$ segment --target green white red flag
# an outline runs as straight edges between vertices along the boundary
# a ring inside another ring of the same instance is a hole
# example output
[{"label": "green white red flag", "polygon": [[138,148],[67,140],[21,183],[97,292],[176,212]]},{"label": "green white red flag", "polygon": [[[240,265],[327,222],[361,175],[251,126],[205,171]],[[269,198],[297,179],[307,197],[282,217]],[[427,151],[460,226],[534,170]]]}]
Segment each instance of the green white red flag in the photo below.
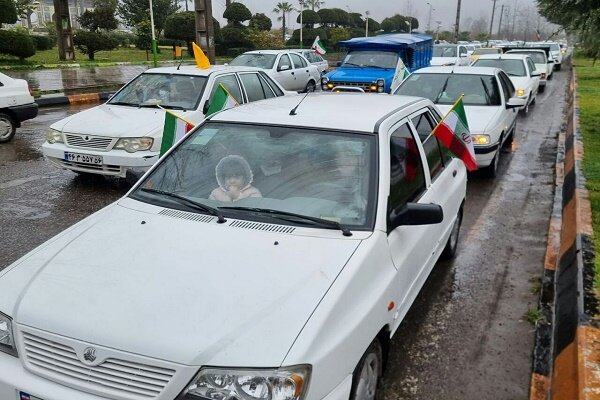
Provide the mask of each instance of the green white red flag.
[{"label": "green white red flag", "polygon": [[160,153],[160,157],[164,154],[174,145],[186,135],[195,125],[187,121],[181,117],[165,109],[165,118]]},{"label": "green white red flag", "polygon": [[478,169],[472,140],[467,120],[463,102],[461,97],[456,102],[446,115],[434,129],[433,133],[445,147],[449,149],[456,157],[461,159],[469,171],[473,171]]},{"label": "green white red flag", "polygon": [[212,100],[206,115],[206,119],[207,118],[217,112],[227,109],[235,107],[239,105],[236,100],[225,87],[221,82],[217,88],[212,98]]},{"label": "green white red flag", "polygon": [[312,47],[311,45],[311,49],[315,51],[317,54],[322,55],[326,54],[327,51],[326,50],[322,41],[321,41],[319,36],[317,36],[314,41]]}]

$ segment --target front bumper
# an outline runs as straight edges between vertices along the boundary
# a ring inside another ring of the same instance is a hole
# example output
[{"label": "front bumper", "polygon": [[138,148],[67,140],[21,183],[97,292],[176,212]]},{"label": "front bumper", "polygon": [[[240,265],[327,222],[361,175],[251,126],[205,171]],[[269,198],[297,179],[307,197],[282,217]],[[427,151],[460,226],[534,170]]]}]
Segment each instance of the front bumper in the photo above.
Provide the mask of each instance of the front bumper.
[{"label": "front bumper", "polygon": [[492,145],[486,146],[474,146],[475,155],[478,167],[482,168],[486,167],[490,165],[499,149],[500,145],[501,144],[497,143]]},{"label": "front bumper", "polygon": [[[142,151],[134,153],[129,153],[124,150],[112,150],[103,152],[77,148],[69,147],[62,143],[56,143],[52,144],[45,142],[42,146],[43,154],[51,163],[60,168],[81,172],[126,178],[128,172],[134,172],[138,175],[148,170],[159,158],[159,153],[150,151]],[[88,155],[101,156],[103,159],[103,165],[92,165],[68,161],[64,159],[64,152],[69,152]]]},{"label": "front bumper", "polygon": [[38,105],[34,103],[27,104],[16,106],[7,107],[14,115],[19,124],[24,121],[35,118],[38,114]]}]

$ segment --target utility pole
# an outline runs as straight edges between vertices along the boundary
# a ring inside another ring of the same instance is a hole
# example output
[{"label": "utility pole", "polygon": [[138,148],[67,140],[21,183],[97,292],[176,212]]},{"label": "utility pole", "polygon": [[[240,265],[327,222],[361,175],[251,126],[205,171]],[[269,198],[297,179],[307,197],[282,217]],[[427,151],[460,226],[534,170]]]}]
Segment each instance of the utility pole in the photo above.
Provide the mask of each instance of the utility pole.
[{"label": "utility pole", "polygon": [[62,61],[69,60],[75,60],[75,55],[73,43],[73,38],[71,26],[70,12],[69,11],[68,0],[54,0],[55,20],[55,26],[57,30],[58,40],[59,59]]},{"label": "utility pole", "polygon": [[430,31],[431,29],[431,24],[432,12],[433,8],[431,3],[428,2],[427,5],[429,5],[429,10],[428,21],[427,30]]},{"label": "utility pole", "polygon": [[365,12],[366,16],[366,24],[365,33],[365,37],[369,37],[368,36],[369,29],[368,31],[369,25],[369,21],[370,11],[367,11]]},{"label": "utility pole", "polygon": [[152,49],[153,55],[153,64],[155,68],[158,66],[157,43],[155,33],[154,19],[153,12],[153,5],[152,0],[149,0],[149,5],[151,24]]},{"label": "utility pole", "polygon": [[305,6],[304,0],[299,0],[299,3],[301,7],[300,12],[300,48],[303,48],[303,16],[304,4]]},{"label": "utility pole", "polygon": [[215,65],[215,53],[214,32],[212,12],[212,0],[194,0],[194,1],[196,36],[196,42],[207,56],[211,64]]},{"label": "utility pole", "polygon": [[496,1],[498,0],[493,0],[493,7],[491,19],[489,31],[489,39],[493,38],[492,37],[492,31],[493,27],[494,17],[496,6]]},{"label": "utility pole", "polygon": [[501,32],[502,22],[504,11],[505,5],[502,5],[501,7],[501,11],[500,16],[498,29],[497,38],[500,39],[501,39]]},{"label": "utility pole", "polygon": [[458,42],[459,32],[460,21],[461,1],[463,0],[458,0],[457,5],[457,11],[455,29],[455,42]]}]

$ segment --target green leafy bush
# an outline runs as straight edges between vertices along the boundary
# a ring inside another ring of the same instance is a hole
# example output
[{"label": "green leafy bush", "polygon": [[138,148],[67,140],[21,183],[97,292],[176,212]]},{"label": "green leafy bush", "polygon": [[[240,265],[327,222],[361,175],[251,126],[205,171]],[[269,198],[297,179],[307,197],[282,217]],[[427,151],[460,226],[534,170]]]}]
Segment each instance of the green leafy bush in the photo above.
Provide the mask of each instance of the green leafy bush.
[{"label": "green leafy bush", "polygon": [[248,48],[252,49],[253,45],[248,36],[248,28],[233,27],[227,26],[221,29],[221,33],[223,40],[223,44],[228,48]]},{"label": "green leafy bush", "polygon": [[128,47],[133,44],[135,44],[136,37],[135,34],[126,32],[112,32],[111,35],[117,42],[119,47]]},{"label": "green leafy bush", "polygon": [[34,42],[35,48],[40,51],[49,50],[53,48],[56,44],[56,42],[55,38],[47,37],[49,36],[36,35],[32,35],[31,37]]},{"label": "green leafy bush", "polygon": [[6,30],[0,30],[0,54],[3,54],[15,56],[22,60],[34,55],[36,51],[34,41],[31,36],[25,33],[16,31]]}]

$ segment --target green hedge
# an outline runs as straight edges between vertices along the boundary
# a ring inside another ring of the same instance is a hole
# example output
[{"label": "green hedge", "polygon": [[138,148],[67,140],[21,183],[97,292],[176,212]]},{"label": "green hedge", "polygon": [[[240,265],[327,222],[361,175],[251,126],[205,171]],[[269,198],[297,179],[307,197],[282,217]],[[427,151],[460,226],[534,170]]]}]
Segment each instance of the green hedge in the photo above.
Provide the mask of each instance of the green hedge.
[{"label": "green hedge", "polygon": [[56,44],[56,39],[48,36],[34,35],[30,36],[33,40],[35,45],[36,50],[43,51],[52,49]]},{"label": "green hedge", "polygon": [[21,60],[30,57],[34,55],[36,51],[34,40],[29,34],[16,31],[4,30],[0,30],[0,54],[3,54],[15,56],[21,59]]}]

